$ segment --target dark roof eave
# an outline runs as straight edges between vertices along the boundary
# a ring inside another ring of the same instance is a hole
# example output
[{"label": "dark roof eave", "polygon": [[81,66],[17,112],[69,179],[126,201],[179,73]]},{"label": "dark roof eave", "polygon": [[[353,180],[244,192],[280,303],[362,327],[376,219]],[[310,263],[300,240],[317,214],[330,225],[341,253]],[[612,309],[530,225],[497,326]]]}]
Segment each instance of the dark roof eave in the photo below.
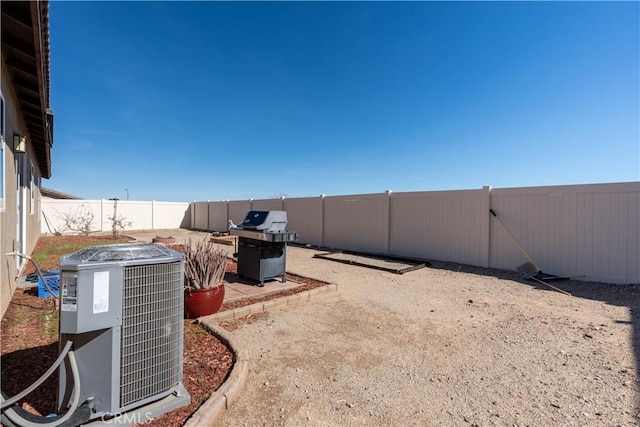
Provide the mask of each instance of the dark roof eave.
[{"label": "dark roof eave", "polygon": [[43,197],[49,197],[55,199],[68,199],[79,200],[83,198],[79,197],[58,191],[49,188],[41,187],[41,192]]},{"label": "dark roof eave", "polygon": [[27,135],[35,154],[35,159],[42,177],[51,178],[51,148],[53,141],[53,114],[50,108],[50,64],[49,7],[48,1],[10,2],[3,2],[0,8],[2,19],[1,30],[2,55],[8,69],[17,98],[19,108],[25,123]]},{"label": "dark roof eave", "polygon": [[44,130],[43,135],[38,137],[32,136],[32,143],[34,146],[41,174],[43,178],[51,178],[51,147],[53,144],[53,113],[50,107],[50,48],[49,25],[49,6],[48,1],[36,1],[30,2],[32,19],[37,75],[38,73],[38,87],[41,109],[40,114],[42,122],[38,127]]}]

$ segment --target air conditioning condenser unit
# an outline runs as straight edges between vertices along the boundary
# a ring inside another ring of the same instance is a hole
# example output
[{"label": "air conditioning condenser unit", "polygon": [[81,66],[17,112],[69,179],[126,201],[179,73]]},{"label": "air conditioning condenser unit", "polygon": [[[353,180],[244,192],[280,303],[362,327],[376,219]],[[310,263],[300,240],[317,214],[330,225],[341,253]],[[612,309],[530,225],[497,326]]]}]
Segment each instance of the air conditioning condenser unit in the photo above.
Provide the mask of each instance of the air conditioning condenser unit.
[{"label": "air conditioning condenser unit", "polygon": [[[184,262],[182,254],[156,244],[118,244],[90,247],[62,257],[60,265],[60,348],[69,340],[73,341],[80,381],[80,401],[91,400],[93,407],[91,423],[101,423],[121,414],[134,413],[140,417],[128,417],[129,421],[142,422],[189,403],[191,398],[182,384],[183,366],[183,328]],[[75,390],[68,359],[60,368],[58,401],[59,411],[67,408]]]}]

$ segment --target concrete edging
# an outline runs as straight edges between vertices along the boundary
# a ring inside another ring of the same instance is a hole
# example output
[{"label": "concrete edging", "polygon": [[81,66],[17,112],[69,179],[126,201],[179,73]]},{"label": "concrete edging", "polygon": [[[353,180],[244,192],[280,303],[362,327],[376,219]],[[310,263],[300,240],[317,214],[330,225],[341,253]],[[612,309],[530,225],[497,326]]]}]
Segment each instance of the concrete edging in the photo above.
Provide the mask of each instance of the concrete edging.
[{"label": "concrete edging", "polygon": [[205,425],[212,425],[222,414],[226,410],[231,406],[245,386],[248,375],[249,365],[249,360],[248,351],[243,347],[239,343],[232,334],[219,326],[207,316],[197,319],[204,327],[230,349],[234,357],[233,367],[228,377],[225,381],[194,413],[183,426],[188,427],[199,427]]},{"label": "concrete edging", "polygon": [[309,301],[312,296],[330,293],[338,290],[337,284],[330,284],[296,294],[254,304],[199,318],[198,321],[211,333],[230,349],[234,358],[233,367],[227,379],[194,413],[185,423],[183,427],[199,427],[205,425],[211,425],[222,415],[224,411],[230,408],[246,385],[249,369],[249,353],[230,332],[219,326],[217,322],[237,319],[251,314],[264,312],[272,310],[302,301]]},{"label": "concrete edging", "polygon": [[287,296],[253,304],[231,310],[221,312],[207,316],[207,318],[218,322],[235,320],[253,314],[266,312],[302,301],[309,301],[313,296],[327,294],[338,290],[337,284],[330,284],[322,286],[306,291]]}]

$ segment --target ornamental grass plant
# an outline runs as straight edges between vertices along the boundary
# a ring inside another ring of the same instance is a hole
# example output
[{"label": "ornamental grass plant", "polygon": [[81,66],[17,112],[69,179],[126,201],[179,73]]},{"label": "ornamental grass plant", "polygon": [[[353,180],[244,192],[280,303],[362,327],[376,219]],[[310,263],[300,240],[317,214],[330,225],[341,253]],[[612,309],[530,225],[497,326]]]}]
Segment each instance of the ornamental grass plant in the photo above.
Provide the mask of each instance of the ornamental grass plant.
[{"label": "ornamental grass plant", "polygon": [[214,243],[209,240],[196,242],[194,245],[190,238],[188,244],[184,247],[185,283],[185,291],[193,292],[198,290],[218,288],[223,285],[223,280],[227,265],[227,258],[224,250],[216,247]]}]

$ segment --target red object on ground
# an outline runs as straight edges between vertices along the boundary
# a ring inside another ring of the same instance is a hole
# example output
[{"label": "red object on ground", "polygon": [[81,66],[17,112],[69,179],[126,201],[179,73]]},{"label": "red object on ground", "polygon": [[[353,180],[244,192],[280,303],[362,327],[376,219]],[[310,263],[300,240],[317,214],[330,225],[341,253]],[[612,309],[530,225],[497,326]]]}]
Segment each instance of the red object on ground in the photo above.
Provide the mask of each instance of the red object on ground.
[{"label": "red object on ground", "polygon": [[190,319],[194,319],[218,312],[222,306],[224,300],[225,290],[224,284],[214,288],[191,291],[186,290],[184,293],[185,318]]}]

